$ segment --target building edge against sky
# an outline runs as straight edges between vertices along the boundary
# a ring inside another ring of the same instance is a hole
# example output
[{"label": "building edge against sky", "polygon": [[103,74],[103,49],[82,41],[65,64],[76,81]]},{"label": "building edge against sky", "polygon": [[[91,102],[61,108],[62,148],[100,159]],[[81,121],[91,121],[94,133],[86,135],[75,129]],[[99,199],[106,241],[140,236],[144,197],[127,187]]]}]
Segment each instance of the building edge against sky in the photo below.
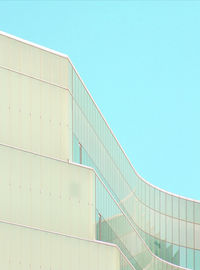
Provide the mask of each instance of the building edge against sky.
[{"label": "building edge against sky", "polygon": [[[148,183],[138,176],[90,95],[68,57],[64,55],[16,38],[1,32],[0,37],[0,61],[1,79],[0,83],[1,105],[0,123],[1,127],[0,140],[2,151],[2,156],[8,156],[7,171],[16,163],[11,160],[15,150],[9,155],[8,145],[30,152],[36,153],[38,157],[45,156],[64,161],[72,166],[71,162],[80,163],[95,169],[95,185],[96,237],[100,240],[117,244],[136,269],[179,269],[178,265],[189,269],[200,269],[200,205],[198,201],[191,200],[165,192]],[[23,175],[23,162],[27,164],[29,179],[43,179],[44,171],[40,169],[42,177],[33,173],[37,170],[32,170],[33,162],[30,157],[14,168],[19,175]],[[20,224],[28,225],[24,220],[25,214],[19,213],[22,203],[15,210],[10,206],[6,220],[12,217],[13,223],[18,223],[15,219],[22,218]],[[16,197],[9,197],[6,205],[12,205],[9,200],[17,201],[23,193],[21,189]],[[49,173],[50,184],[52,188],[50,201],[54,201],[53,191],[58,186],[53,187],[53,181]],[[47,226],[52,218],[49,214],[46,222],[31,226]],[[15,177],[7,174],[9,187],[14,183]],[[79,184],[75,183],[70,191],[78,197],[76,191]],[[52,173],[57,170],[59,176],[61,171],[52,162]],[[38,221],[37,213],[42,205],[38,204],[35,209],[36,220]],[[30,181],[30,191],[35,190]],[[77,206],[75,212],[79,213],[81,209]],[[48,181],[42,188],[48,188]],[[44,209],[44,213],[48,213],[49,209]],[[31,216],[28,222],[34,222]],[[39,162],[36,168],[42,167]],[[76,235],[77,231],[70,233]],[[20,182],[17,187],[22,187]],[[86,230],[90,225],[85,225]],[[5,200],[1,203],[5,206]],[[93,220],[93,216],[87,219]],[[63,220],[60,224],[66,224]],[[24,202],[29,199],[25,197]],[[121,268],[125,267],[125,262]],[[61,177],[57,176],[58,181]],[[10,193],[10,189],[6,191]]]}]

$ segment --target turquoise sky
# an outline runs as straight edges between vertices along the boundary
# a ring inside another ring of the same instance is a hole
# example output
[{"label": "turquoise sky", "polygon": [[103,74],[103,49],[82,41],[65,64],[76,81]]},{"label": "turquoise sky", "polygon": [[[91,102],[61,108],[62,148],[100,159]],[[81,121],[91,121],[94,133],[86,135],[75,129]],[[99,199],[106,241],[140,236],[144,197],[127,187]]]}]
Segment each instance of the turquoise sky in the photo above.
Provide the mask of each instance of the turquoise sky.
[{"label": "turquoise sky", "polygon": [[0,0],[0,30],[64,53],[70,57],[121,144],[138,172],[147,180],[160,187],[172,192],[200,200],[200,1],[194,1],[35,1],[4,1]]}]

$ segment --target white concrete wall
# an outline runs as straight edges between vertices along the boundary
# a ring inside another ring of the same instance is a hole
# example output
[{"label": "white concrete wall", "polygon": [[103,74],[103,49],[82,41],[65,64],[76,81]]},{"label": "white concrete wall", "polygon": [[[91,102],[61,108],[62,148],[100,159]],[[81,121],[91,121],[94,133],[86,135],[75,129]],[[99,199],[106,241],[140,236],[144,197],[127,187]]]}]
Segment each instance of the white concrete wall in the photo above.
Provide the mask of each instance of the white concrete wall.
[{"label": "white concrete wall", "polygon": [[117,248],[113,246],[109,246],[102,244],[68,237],[54,234],[31,229],[18,227],[19,226],[5,224],[0,222],[0,269],[19,270],[45,270],[49,269],[56,270],[120,270],[120,254]]},{"label": "white concrete wall", "polygon": [[82,237],[88,239],[95,239],[95,176],[92,170],[73,165],[63,162],[54,160],[0,145],[0,219],[21,224],[32,226],[76,236]]},{"label": "white concrete wall", "polygon": [[72,99],[70,90],[71,74],[71,70],[67,59],[23,43],[7,37],[0,34],[0,142],[18,147],[41,154],[65,160],[72,159]]},{"label": "white concrete wall", "polygon": [[69,65],[68,60],[65,56],[61,56],[40,48],[20,41],[0,32],[0,65],[14,70],[39,79],[44,80],[50,83],[58,85],[71,90],[71,80],[72,74],[71,65]]}]

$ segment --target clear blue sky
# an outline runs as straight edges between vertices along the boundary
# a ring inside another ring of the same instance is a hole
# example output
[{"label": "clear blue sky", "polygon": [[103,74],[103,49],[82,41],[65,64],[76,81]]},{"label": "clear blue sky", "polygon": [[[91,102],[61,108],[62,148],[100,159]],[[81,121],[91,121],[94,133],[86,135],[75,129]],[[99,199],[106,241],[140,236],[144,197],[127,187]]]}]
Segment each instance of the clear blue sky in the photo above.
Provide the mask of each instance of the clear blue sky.
[{"label": "clear blue sky", "polygon": [[147,180],[160,187],[172,192],[200,200],[200,1],[74,1],[4,1],[0,0],[0,30],[67,54],[73,62],[118,139],[138,172]]}]

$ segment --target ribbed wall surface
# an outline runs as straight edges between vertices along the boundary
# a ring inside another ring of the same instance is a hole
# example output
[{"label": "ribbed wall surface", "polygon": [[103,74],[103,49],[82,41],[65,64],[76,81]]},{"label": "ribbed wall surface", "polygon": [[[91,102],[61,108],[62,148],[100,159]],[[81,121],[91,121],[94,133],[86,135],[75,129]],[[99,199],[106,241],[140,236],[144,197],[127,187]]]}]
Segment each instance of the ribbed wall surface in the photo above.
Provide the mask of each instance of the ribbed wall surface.
[{"label": "ribbed wall surface", "polygon": [[1,174],[0,183],[0,203],[1,207],[0,216],[0,220],[5,220],[11,222],[17,223],[76,236],[88,239],[95,239],[95,194],[94,190],[95,178],[93,171],[83,168],[71,165],[67,163],[33,154],[1,145],[0,146],[0,170]]},{"label": "ribbed wall surface", "polygon": [[119,251],[113,246],[108,246],[99,243],[66,236],[32,229],[14,225],[5,224],[0,222],[0,250],[1,248],[0,257],[0,265],[1,269],[12,270],[26,270],[28,269],[35,270],[39,269],[44,270],[50,269],[57,270],[64,270],[68,269],[79,270],[100,270],[104,269],[115,270],[120,270],[120,260]]},{"label": "ribbed wall surface", "polygon": [[71,129],[72,125],[71,120],[72,120],[71,95],[69,89],[71,78],[68,78],[69,71],[68,68],[68,60],[62,57],[18,41],[0,34],[0,124],[1,128],[0,137],[0,143],[8,144],[41,154],[65,160],[71,159],[72,145]]}]

